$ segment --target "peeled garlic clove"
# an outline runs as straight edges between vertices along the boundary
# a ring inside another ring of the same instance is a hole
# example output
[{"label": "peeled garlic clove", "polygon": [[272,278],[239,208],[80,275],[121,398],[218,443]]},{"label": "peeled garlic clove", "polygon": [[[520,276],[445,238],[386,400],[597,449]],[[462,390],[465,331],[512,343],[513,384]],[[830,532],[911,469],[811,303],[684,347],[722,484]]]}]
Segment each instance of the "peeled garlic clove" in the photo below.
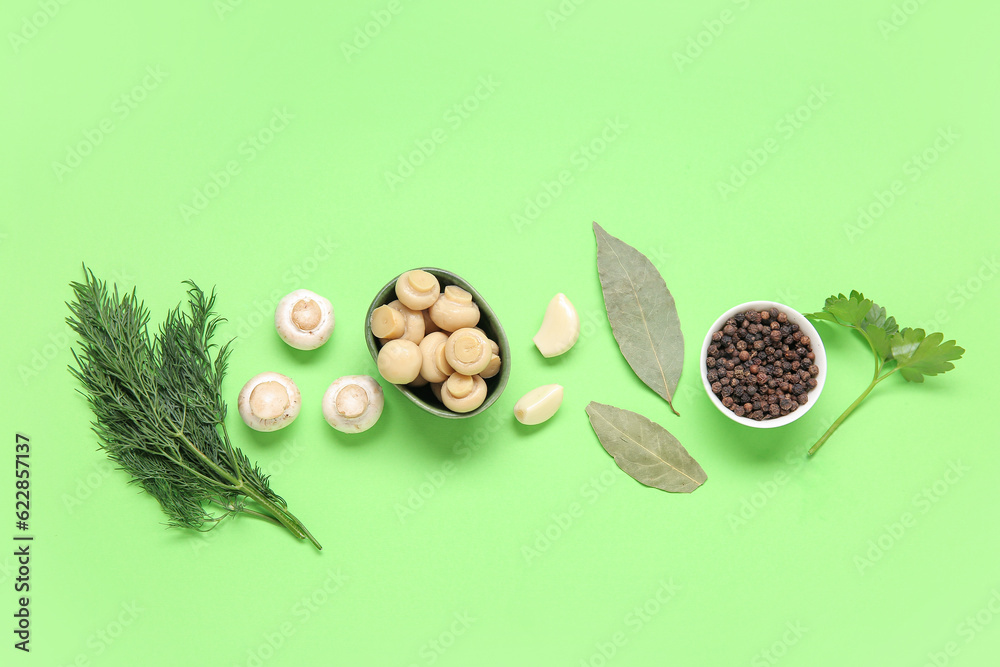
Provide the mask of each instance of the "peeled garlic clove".
[{"label": "peeled garlic clove", "polygon": [[580,320],[574,307],[564,293],[558,293],[548,304],[542,324],[537,334],[533,338],[533,342],[545,358],[557,356],[566,352],[575,344],[579,337],[580,329]]},{"label": "peeled garlic clove", "polygon": [[517,420],[521,423],[527,425],[534,425],[542,423],[552,417],[560,406],[563,398],[563,386],[556,384],[551,384],[539,387],[528,392],[517,401],[514,407],[514,413]]}]

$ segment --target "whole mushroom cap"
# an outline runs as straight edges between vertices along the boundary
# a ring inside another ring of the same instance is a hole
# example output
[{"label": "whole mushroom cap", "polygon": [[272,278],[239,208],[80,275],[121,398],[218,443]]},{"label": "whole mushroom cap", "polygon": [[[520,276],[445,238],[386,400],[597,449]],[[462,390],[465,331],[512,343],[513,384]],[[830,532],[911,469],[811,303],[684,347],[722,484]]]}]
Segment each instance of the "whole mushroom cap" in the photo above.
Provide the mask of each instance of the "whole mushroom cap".
[{"label": "whole mushroom cap", "polygon": [[419,269],[403,272],[397,279],[395,289],[398,300],[407,307],[417,311],[421,311],[431,306],[438,298],[441,292],[439,281],[432,273]]},{"label": "whole mushroom cap", "polygon": [[298,416],[301,406],[301,395],[295,383],[287,376],[274,372],[264,372],[253,377],[242,388],[237,398],[238,411],[244,422],[255,430],[266,432],[278,430],[287,426]]},{"label": "whole mushroom cap", "polygon": [[481,315],[478,305],[473,301],[472,296],[469,292],[455,285],[447,285],[438,299],[429,307],[428,312],[431,320],[442,330],[452,332],[464,327],[475,327],[478,323]]},{"label": "whole mushroom cap", "polygon": [[360,433],[370,428],[378,421],[384,406],[384,395],[380,385],[372,377],[364,375],[350,375],[336,379],[328,388],[322,400],[323,413],[326,420],[336,430],[346,433]]},{"label": "whole mushroom cap", "polygon": [[275,312],[275,326],[279,335],[288,345],[301,350],[310,350],[318,348],[330,338],[335,324],[335,319],[332,306],[329,300],[307,289],[299,289],[288,294],[280,300]]},{"label": "whole mushroom cap", "polygon": [[[445,406],[452,411],[462,413],[471,411],[483,404],[487,394],[486,382],[479,376],[464,376],[459,373],[455,373],[441,386],[441,400]],[[458,394],[453,393],[453,388]]]}]

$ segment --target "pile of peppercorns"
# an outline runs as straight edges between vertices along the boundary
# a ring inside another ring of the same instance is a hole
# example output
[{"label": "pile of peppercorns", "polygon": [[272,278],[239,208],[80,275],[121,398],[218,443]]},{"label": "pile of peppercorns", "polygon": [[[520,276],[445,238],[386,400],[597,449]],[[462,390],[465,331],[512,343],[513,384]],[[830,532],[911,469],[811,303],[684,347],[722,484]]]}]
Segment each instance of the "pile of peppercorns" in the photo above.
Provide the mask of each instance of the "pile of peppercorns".
[{"label": "pile of peppercorns", "polygon": [[808,336],[804,335],[797,324],[788,321],[787,315],[776,308],[768,310],[749,310],[729,318],[721,330],[714,332],[706,354],[707,377],[713,393],[720,398],[723,405],[737,416],[759,421],[788,415],[808,402],[808,392],[816,386],[819,372]]}]

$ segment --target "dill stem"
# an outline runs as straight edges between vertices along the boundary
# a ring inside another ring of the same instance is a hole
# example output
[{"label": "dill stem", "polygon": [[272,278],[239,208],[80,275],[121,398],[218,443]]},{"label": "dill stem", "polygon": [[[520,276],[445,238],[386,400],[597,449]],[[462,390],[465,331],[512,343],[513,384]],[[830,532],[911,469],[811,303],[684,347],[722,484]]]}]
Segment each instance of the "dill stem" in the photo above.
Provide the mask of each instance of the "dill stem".
[{"label": "dill stem", "polygon": [[300,539],[309,539],[318,550],[322,550],[322,546],[318,542],[299,520],[293,515],[265,497],[263,493],[245,482],[245,480],[234,477],[231,473],[215,463],[196,446],[191,441],[180,429],[172,434],[206,465],[224,479],[228,481],[231,488],[236,492],[242,494],[255,501],[272,515],[282,525]]}]

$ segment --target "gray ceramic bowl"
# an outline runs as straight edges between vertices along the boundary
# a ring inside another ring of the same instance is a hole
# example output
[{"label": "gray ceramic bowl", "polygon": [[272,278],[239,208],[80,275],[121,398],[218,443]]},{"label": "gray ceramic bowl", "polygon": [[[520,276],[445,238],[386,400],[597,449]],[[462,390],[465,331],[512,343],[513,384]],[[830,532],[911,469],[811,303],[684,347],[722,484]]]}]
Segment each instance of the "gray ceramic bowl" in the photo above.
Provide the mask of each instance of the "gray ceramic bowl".
[{"label": "gray ceramic bowl", "polygon": [[[804,315],[785,305],[771,301],[754,301],[741,304],[730,309],[721,315],[709,329],[703,341],[699,363],[703,385],[712,403],[725,415],[738,423],[755,428],[774,428],[788,424],[798,419],[811,409],[818,399],[824,386],[827,372],[827,361],[824,347],[819,333]],[[817,378],[817,386],[808,392],[808,403],[785,416],[759,421],[746,417],[740,417],[724,406],[719,398],[712,391],[707,375],[706,358],[713,333],[722,328],[727,320],[739,313],[751,310],[762,310],[775,308],[786,313],[789,322],[797,324],[805,335],[809,336],[812,349],[816,357],[814,363],[820,368]]]},{"label": "gray ceramic bowl", "polygon": [[[507,384],[510,375],[511,359],[509,342],[496,314],[475,288],[458,275],[441,269],[426,267],[419,267],[438,278],[442,289],[449,285],[455,285],[469,292],[480,309],[481,317],[478,325],[492,340],[496,341],[500,349],[499,355],[502,361],[499,373],[495,376],[486,380],[487,388],[487,396],[483,404],[474,410],[464,413],[459,413],[449,410],[435,398],[428,385],[416,389],[405,385],[392,385],[420,408],[430,413],[441,417],[455,419],[472,417],[486,410],[497,400]],[[376,308],[396,300],[395,287],[397,276],[387,283],[376,295],[365,317],[365,339],[373,360],[377,360],[380,345],[370,329],[371,315]]]}]

